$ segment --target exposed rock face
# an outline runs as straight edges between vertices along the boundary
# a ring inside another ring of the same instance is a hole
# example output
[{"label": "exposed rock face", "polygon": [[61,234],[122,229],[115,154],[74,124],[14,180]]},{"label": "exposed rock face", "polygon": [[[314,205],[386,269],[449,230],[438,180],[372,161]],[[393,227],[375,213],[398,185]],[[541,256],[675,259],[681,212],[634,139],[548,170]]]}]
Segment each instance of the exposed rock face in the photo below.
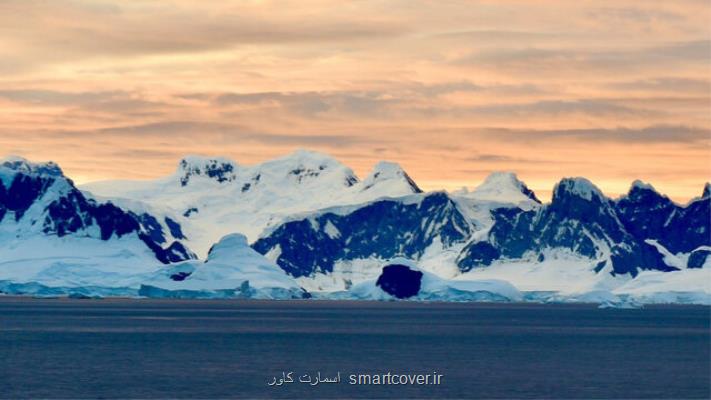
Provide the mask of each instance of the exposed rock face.
[{"label": "exposed rock face", "polygon": [[[0,222],[9,217],[23,235],[41,234],[62,237],[69,235],[98,236],[103,242],[134,233],[155,254],[156,258],[163,263],[175,262],[195,258],[193,253],[178,241],[169,242],[166,230],[154,217],[147,213],[137,214],[120,208],[110,202],[101,203],[87,197],[75,187],[73,182],[64,176],[58,166],[52,163],[36,164],[20,159],[0,163]],[[175,238],[183,238],[180,225],[174,221],[168,224],[172,233],[178,234]]]},{"label": "exposed rock face", "polygon": [[303,219],[288,222],[280,226],[271,234],[256,241],[252,246],[262,254],[277,252],[276,262],[289,274],[296,277],[309,276],[316,272],[330,272],[337,261],[367,258],[389,259],[399,256],[418,259],[435,240],[440,240],[444,246],[465,242],[472,231],[471,225],[446,193],[433,193],[418,196],[410,201],[394,200],[376,201],[344,214],[328,212]]},{"label": "exposed rock face", "polygon": [[458,259],[458,266],[462,272],[466,272],[474,268],[488,266],[495,260],[501,257],[501,254],[497,248],[485,241],[481,241],[468,244],[463,250]]},{"label": "exposed rock face", "polygon": [[205,158],[192,156],[182,159],[179,164],[180,174],[180,182],[182,186],[187,186],[195,176],[202,176],[211,179],[220,183],[234,181],[236,177],[235,171],[237,167],[231,160],[220,158]]},{"label": "exposed rock face", "polygon": [[704,249],[698,249],[692,252],[689,256],[688,261],[687,268],[703,268],[707,261],[711,256],[711,249],[706,248]]},{"label": "exposed rock face", "polygon": [[408,266],[396,264],[384,266],[382,273],[377,280],[376,285],[389,294],[400,299],[409,298],[415,296],[419,293],[422,283],[423,273],[409,268]]},{"label": "exposed rock face", "polygon": [[636,181],[632,186],[628,194],[616,201],[616,209],[620,219],[628,231],[639,240],[652,239],[656,240],[672,253],[688,253],[702,246],[711,246],[711,197],[708,193],[708,183],[705,187],[703,196],[695,199],[685,206],[680,206],[674,203],[667,197],[656,192],[653,186]]},{"label": "exposed rock face", "polygon": [[594,185],[584,178],[569,178],[561,181],[554,190],[552,202],[538,210],[519,213],[515,215],[505,214],[496,222],[489,235],[489,241],[507,258],[518,258],[529,252],[539,253],[548,248],[563,248],[592,259],[608,259],[614,274],[627,274],[636,275],[639,269],[654,269],[668,271],[676,269],[666,265],[661,256],[654,248],[630,234],[621,222],[611,201],[604,196]]}]

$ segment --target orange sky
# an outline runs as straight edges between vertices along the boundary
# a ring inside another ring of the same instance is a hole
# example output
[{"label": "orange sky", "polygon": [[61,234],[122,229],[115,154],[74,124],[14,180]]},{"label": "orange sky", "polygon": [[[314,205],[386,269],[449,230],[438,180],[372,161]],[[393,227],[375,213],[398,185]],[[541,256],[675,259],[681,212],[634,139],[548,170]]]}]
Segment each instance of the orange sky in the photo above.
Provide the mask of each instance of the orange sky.
[{"label": "orange sky", "polygon": [[56,160],[76,182],[118,178],[150,178],[170,173],[184,154],[225,155],[247,165],[305,147],[334,155],[362,176],[379,159],[397,161],[426,189],[474,186],[493,170],[512,170],[544,197],[562,176],[587,176],[612,197],[627,190],[632,179],[641,178],[681,202],[699,194],[711,174],[711,11],[708,0],[672,1],[432,1],[226,1],[2,0],[0,10],[0,155],[17,154],[36,160]]}]

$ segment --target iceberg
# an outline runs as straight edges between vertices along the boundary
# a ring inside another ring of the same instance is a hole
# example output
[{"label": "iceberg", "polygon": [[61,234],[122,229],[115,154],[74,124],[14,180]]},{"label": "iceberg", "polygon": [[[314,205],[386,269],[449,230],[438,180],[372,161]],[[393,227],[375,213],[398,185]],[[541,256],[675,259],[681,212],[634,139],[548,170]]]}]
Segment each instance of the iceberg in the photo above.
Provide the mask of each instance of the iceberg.
[{"label": "iceberg", "polygon": [[297,282],[276,265],[249,247],[246,236],[239,234],[231,234],[224,237],[210,249],[206,262],[188,261],[159,269],[142,280],[138,295],[149,297],[188,298],[244,298],[267,299],[298,299],[308,297],[307,292],[299,286]]}]

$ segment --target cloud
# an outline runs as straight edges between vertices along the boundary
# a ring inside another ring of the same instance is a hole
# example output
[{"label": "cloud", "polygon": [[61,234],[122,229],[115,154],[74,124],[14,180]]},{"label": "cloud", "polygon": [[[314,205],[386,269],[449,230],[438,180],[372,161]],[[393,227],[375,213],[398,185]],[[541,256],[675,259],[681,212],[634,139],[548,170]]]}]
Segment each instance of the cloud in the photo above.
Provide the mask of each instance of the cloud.
[{"label": "cloud", "polygon": [[15,49],[32,54],[33,61],[48,60],[64,61],[68,59],[105,57],[192,53],[199,53],[250,45],[279,45],[313,43],[337,43],[402,35],[407,31],[406,27],[394,20],[384,23],[375,18],[364,19],[349,15],[307,19],[298,12],[289,12],[287,5],[281,12],[273,13],[245,4],[217,4],[213,7],[205,7],[185,2],[110,2],[102,3],[78,1],[49,2],[6,0],[0,7],[0,34],[9,45],[9,55]]},{"label": "cloud", "polygon": [[692,93],[702,93],[708,95],[711,93],[711,81],[707,80],[671,77],[661,77],[657,78],[610,83],[610,87],[616,89],[638,91],[651,91],[656,92],[660,91],[677,93],[681,92]]},{"label": "cloud", "polygon": [[124,98],[127,96],[127,92],[121,91],[72,92],[68,92],[43,89],[17,89],[13,90],[7,89],[5,90],[0,90],[0,98],[16,102],[26,103],[38,105],[56,106],[59,105],[85,105],[93,103]]},{"label": "cloud", "polygon": [[657,32],[664,32],[668,33],[672,32],[687,31],[695,25],[694,20],[697,16],[691,15],[692,11],[695,7],[691,5],[692,1],[686,1],[686,6],[678,4],[675,8],[673,4],[671,7],[648,7],[647,4],[638,4],[637,6],[613,7],[603,7],[588,9],[584,16],[592,22],[601,26],[616,27],[624,26],[626,30],[642,32],[649,34]]},{"label": "cloud", "polygon": [[545,164],[556,163],[555,161],[543,159],[539,159],[520,157],[506,155],[500,154],[480,154],[475,156],[470,157],[466,157],[463,161],[470,162],[476,162],[500,164],[500,163],[513,164]]},{"label": "cloud", "polygon": [[220,153],[254,163],[302,146],[336,154],[359,171],[367,171],[379,158],[402,162],[420,181],[459,183],[471,178],[456,171],[498,168],[510,163],[537,182],[560,179],[560,164],[567,172],[617,181],[658,177],[683,195],[692,182],[706,178],[711,122],[707,107],[711,98],[711,30],[708,23],[711,7],[705,0],[686,0],[675,2],[564,1],[480,0],[441,2],[418,0],[332,2],[324,0],[265,0],[251,1],[131,0],[0,0],[0,44],[4,57],[0,65],[0,151],[14,151],[39,159],[53,158],[89,178],[159,176],[152,166],[175,154],[175,159],[187,152]]},{"label": "cloud", "polygon": [[137,139],[151,137],[158,139],[167,139],[171,138],[190,139],[198,136],[204,141],[214,144],[223,144],[257,143],[269,145],[299,146],[303,147],[314,146],[324,146],[329,147],[354,145],[363,142],[364,138],[355,137],[350,135],[318,134],[287,134],[256,131],[238,124],[206,122],[198,121],[166,121],[164,122],[122,126],[83,131],[62,131],[52,132],[51,136],[58,136],[66,138],[87,138],[87,136]]},{"label": "cloud", "polygon": [[470,30],[441,33],[432,36],[435,38],[443,39],[470,40],[481,40],[492,41],[496,43],[505,43],[527,41],[525,42],[535,41],[539,39],[553,39],[560,38],[564,34],[557,32],[509,30],[481,29],[483,30]]},{"label": "cloud", "polygon": [[577,113],[586,114],[596,116],[619,115],[649,115],[652,111],[627,107],[603,101],[582,99],[584,100],[563,101],[559,100],[547,100],[529,103],[517,104],[502,104],[474,107],[467,109],[466,111],[474,114],[521,115],[533,114],[538,115],[555,115]]},{"label": "cloud", "polygon": [[658,9],[649,9],[629,7],[604,7],[590,10],[586,13],[589,17],[603,20],[609,23],[611,21],[623,23],[626,22],[639,22],[652,23],[662,21],[682,22],[686,20],[682,14]]},{"label": "cloud", "polygon": [[122,148],[118,149],[112,149],[107,152],[108,156],[126,159],[144,158],[168,160],[175,159],[183,155],[178,151],[151,149],[137,148]]},{"label": "cloud", "polygon": [[340,92],[312,92],[290,93],[257,93],[239,94],[233,93],[218,95],[215,100],[218,105],[271,105],[283,107],[291,112],[302,116],[311,117],[328,112],[330,113],[373,117],[385,113],[388,106],[400,101],[396,99],[387,98],[378,92],[342,91]]},{"label": "cloud", "polygon": [[588,99],[568,100],[546,100],[523,103],[503,103],[483,105],[449,104],[436,96],[459,92],[540,94],[536,86],[528,85],[515,87],[509,86],[482,86],[469,83],[454,82],[437,85],[422,86],[395,87],[390,90],[286,93],[275,92],[255,93],[227,93],[214,96],[214,102],[220,106],[241,105],[272,107],[281,107],[293,113],[307,117],[314,117],[324,114],[335,116],[356,116],[373,118],[399,116],[428,117],[443,116],[461,118],[468,118],[474,116],[496,116],[500,117],[581,114],[596,116],[642,116],[660,113],[637,107],[630,107],[603,100]]},{"label": "cloud", "polygon": [[511,70],[531,72],[562,73],[584,73],[591,70],[626,71],[632,68],[639,69],[658,69],[663,66],[684,65],[695,63],[711,67],[711,40],[693,40],[687,41],[661,44],[656,46],[620,48],[576,47],[570,46],[554,48],[525,47],[481,50],[453,59],[453,65],[485,66],[501,70]]},{"label": "cloud", "polygon": [[245,139],[265,144],[291,146],[301,147],[316,146],[336,147],[341,146],[348,146],[360,144],[367,142],[372,144],[378,141],[373,140],[366,140],[358,137],[341,135],[300,135],[272,134],[259,133],[257,134],[248,135]]},{"label": "cloud", "polygon": [[490,129],[486,131],[486,135],[500,137],[506,140],[534,141],[554,139],[564,139],[588,142],[648,143],[707,143],[705,145],[711,144],[711,130],[697,127],[665,125],[656,125],[638,129],[620,127],[615,129],[594,129],[530,130],[498,129]]}]

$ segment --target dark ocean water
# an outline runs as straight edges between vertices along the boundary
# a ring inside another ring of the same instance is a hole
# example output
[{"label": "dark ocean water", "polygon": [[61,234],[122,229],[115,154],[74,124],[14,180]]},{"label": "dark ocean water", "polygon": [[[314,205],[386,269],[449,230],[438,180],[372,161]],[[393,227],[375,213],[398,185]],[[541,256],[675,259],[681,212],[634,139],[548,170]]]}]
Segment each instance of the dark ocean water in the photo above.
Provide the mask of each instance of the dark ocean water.
[{"label": "dark ocean water", "polygon": [[[709,307],[675,306],[650,307],[640,310],[602,310],[590,305],[454,304],[293,301],[287,302],[27,299],[0,297],[0,398],[414,398],[710,398],[710,311]],[[349,374],[397,373],[402,374],[433,373],[443,374],[441,385],[348,385]],[[319,373],[328,378],[340,372],[342,383],[300,384],[297,377]],[[269,387],[277,376],[293,371],[295,382]]]}]

